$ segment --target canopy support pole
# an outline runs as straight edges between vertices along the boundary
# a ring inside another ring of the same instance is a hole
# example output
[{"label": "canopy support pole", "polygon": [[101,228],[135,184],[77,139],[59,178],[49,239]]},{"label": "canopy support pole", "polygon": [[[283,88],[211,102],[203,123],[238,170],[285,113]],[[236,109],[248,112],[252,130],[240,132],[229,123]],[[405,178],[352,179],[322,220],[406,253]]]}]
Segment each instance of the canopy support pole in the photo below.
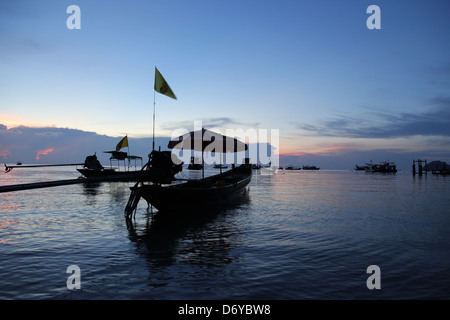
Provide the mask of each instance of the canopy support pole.
[{"label": "canopy support pole", "polygon": [[155,148],[155,111],[156,97],[155,99],[156,95],[156,90],[154,90],[154,95],[153,112],[153,134],[152,149],[154,152]]},{"label": "canopy support pole", "polygon": [[202,177],[204,180],[204,152],[202,149]]}]

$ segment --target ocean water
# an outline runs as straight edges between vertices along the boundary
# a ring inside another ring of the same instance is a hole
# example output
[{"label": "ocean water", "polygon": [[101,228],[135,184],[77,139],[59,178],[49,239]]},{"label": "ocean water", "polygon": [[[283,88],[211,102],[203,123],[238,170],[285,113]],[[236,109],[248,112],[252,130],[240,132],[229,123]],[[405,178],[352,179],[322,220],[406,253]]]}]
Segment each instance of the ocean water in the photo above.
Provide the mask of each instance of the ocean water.
[{"label": "ocean water", "polygon": [[[124,212],[132,183],[112,183],[80,184],[0,194],[0,299],[151,299],[157,300],[250,299],[293,300],[316,299],[450,299],[450,177],[429,174],[420,177],[401,171],[394,174],[373,174],[351,171],[281,171],[271,174],[263,170],[255,173],[246,193],[240,202],[204,215],[192,215],[187,211],[171,217],[148,209],[145,200],[140,201],[134,220],[127,223]],[[71,167],[15,169],[9,173],[0,173],[0,185],[76,178],[80,175]],[[373,265],[379,266],[378,281],[380,289],[369,289],[367,268]],[[68,289],[67,282],[72,275],[66,268],[78,265],[80,289]]]}]

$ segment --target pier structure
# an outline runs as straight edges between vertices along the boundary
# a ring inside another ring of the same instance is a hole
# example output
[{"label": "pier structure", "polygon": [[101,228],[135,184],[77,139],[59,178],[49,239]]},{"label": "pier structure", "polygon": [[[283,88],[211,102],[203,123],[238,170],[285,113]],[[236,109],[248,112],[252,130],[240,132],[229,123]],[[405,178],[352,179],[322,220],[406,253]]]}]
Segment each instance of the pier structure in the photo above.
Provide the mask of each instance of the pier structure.
[{"label": "pier structure", "polygon": [[426,175],[427,174],[427,170],[422,169],[424,168],[423,164],[425,164],[425,168],[427,166],[427,162],[426,158],[425,160],[417,159],[419,160],[413,160],[412,171],[414,176],[415,174],[416,176],[416,162],[418,165],[418,174],[421,175],[422,175],[424,171]]}]

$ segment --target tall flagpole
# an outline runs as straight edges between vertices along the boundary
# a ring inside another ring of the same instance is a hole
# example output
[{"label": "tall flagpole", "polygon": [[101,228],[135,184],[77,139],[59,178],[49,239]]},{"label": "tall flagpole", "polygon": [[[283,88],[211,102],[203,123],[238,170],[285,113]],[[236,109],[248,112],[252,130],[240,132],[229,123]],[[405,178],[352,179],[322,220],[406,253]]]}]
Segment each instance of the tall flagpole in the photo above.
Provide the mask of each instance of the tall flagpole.
[{"label": "tall flagpole", "polygon": [[153,136],[152,149],[154,152],[155,148],[155,107],[156,101],[155,103],[156,90],[154,90],[154,96],[153,113]]}]

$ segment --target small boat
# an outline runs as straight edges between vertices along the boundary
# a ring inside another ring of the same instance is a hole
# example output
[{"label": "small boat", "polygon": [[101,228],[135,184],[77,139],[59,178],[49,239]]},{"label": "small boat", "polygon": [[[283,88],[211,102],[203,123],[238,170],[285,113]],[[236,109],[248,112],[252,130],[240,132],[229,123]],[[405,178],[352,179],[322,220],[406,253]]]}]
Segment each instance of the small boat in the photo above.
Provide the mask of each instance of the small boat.
[{"label": "small boat", "polygon": [[189,165],[188,166],[188,170],[202,170],[203,166],[202,162],[201,164],[199,160],[199,159],[195,157],[191,157],[191,160]]},{"label": "small boat", "polygon": [[[110,153],[110,167],[108,168],[103,167],[97,158],[96,153],[91,156],[87,156],[82,169],[77,169],[85,178],[100,177],[104,177],[113,178],[117,181],[137,181],[144,179],[148,176],[148,171],[140,169],[129,170],[131,161],[134,160],[136,169],[136,161],[141,160],[141,168],[142,166],[142,157],[130,155],[127,152],[119,151],[123,148],[128,147],[129,152],[128,137],[124,136],[116,146],[116,150],[110,151],[106,151],[103,153]],[[117,170],[113,166],[113,162],[116,162],[120,169],[120,162],[123,161],[124,169],[123,171]],[[126,163],[128,160],[128,166]]]},{"label": "small boat", "polygon": [[15,164],[18,165],[22,165],[22,162],[19,161]]},{"label": "small boat", "polygon": [[394,163],[390,162],[385,162],[378,164],[374,164],[372,163],[368,165],[367,166],[365,170],[367,171],[365,172],[380,173],[396,173],[397,171],[396,165]]},{"label": "small boat", "polygon": [[[114,177],[116,181],[136,181],[144,179],[148,176],[148,172],[144,170],[134,170],[120,171],[115,168],[111,167],[107,168],[103,167],[97,158],[96,153],[93,155],[87,156],[84,163],[83,168],[77,168],[77,171],[81,173],[84,177],[88,178],[97,177],[106,177],[110,178]],[[133,156],[129,156],[126,153],[120,152],[120,154],[113,155],[110,159],[110,161],[114,160],[123,160],[127,159],[130,160],[130,157],[133,159],[139,158],[141,159],[143,158]],[[124,157],[122,153],[126,155]]]},{"label": "small boat", "polygon": [[221,164],[215,164],[213,167],[213,168],[218,169],[227,169],[228,167],[227,165]]},{"label": "small boat", "polygon": [[305,170],[319,170],[320,168],[315,166],[311,166],[307,165],[309,166],[303,166],[302,169]]},{"label": "small boat", "polygon": [[365,171],[367,167],[368,166],[363,166],[355,165],[355,166],[354,170],[357,171]]}]

